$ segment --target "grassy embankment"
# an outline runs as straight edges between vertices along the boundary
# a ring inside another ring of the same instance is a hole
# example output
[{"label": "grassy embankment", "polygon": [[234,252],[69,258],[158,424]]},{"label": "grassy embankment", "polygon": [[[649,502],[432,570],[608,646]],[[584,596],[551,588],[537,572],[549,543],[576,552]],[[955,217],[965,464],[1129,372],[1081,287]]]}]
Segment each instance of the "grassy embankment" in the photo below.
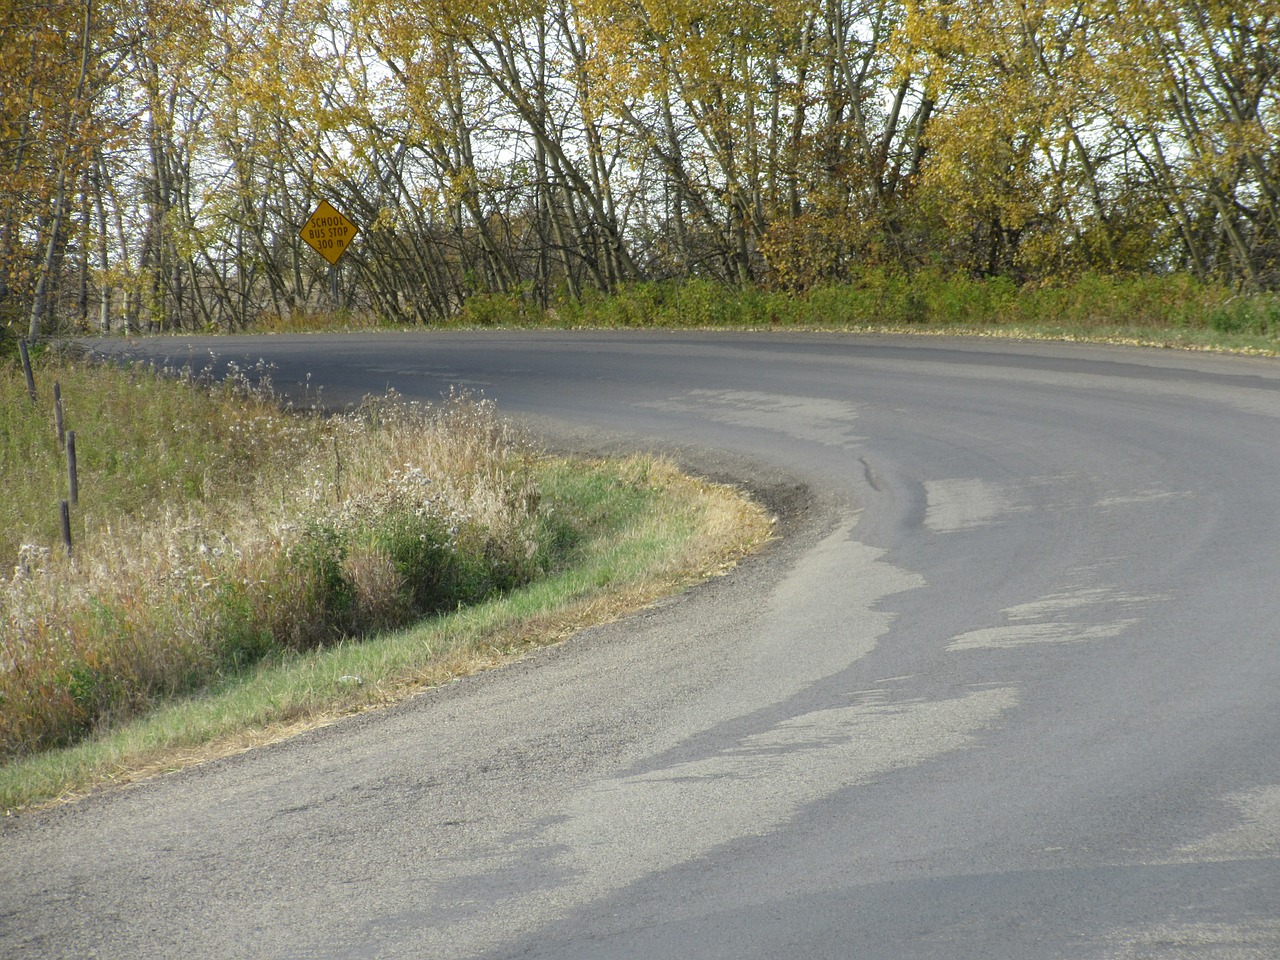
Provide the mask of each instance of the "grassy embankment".
[{"label": "grassy embankment", "polygon": [[[348,417],[282,413],[273,400],[234,376],[220,386],[45,357],[39,358],[40,402],[31,404],[18,363],[0,360],[0,796],[8,810],[249,746],[464,675],[655,599],[729,564],[768,535],[768,519],[735,492],[687,478],[661,461],[581,462],[544,457],[484,403],[463,398],[430,410],[378,399]],[[77,430],[80,501],[72,510],[72,553],[62,549],[58,500],[67,497],[65,458],[53,428],[51,388],[60,382],[67,428]]]},{"label": "grassy embankment", "polygon": [[857,283],[819,288],[798,295],[749,287],[727,288],[707,282],[640,284],[608,297],[558,305],[549,311],[532,313],[510,299],[472,299],[458,322],[472,325],[523,322],[568,326],[847,330],[955,334],[1144,344],[1171,347],[1265,353],[1280,352],[1280,294],[1243,295],[1184,276],[1120,279],[1088,276],[1066,286],[1021,288],[1004,278],[981,280],[920,272],[908,276],[868,270]]},{"label": "grassy embankment", "polygon": [[[794,294],[751,287],[734,288],[707,281],[646,283],[629,286],[610,296],[588,296],[583,302],[565,301],[544,309],[517,296],[475,295],[448,325],[460,327],[659,328],[825,330],[972,335],[1141,344],[1178,348],[1266,354],[1280,353],[1280,294],[1243,295],[1222,286],[1200,282],[1188,276],[1116,278],[1089,276],[1061,286],[1019,287],[1003,277],[983,280],[919,271],[909,275],[867,269],[856,282]],[[305,329],[380,326],[376,318],[345,314],[334,317],[300,316],[291,322],[266,324],[262,329]]]}]

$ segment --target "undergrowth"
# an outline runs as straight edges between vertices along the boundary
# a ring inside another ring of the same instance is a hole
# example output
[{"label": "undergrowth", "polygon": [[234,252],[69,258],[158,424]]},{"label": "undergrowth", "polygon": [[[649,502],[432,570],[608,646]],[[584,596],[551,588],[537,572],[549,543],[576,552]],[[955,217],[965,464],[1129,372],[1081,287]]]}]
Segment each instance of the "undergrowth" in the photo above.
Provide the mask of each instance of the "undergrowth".
[{"label": "undergrowth", "polygon": [[1280,344],[1280,293],[1247,294],[1185,275],[1118,277],[1086,275],[1068,283],[1020,286],[1006,277],[977,278],[922,270],[909,273],[867,268],[850,282],[794,292],[751,286],[728,286],[708,279],[627,284],[609,295],[589,293],[579,300],[566,298],[545,306],[516,295],[480,295],[466,301],[454,324],[471,327],[510,326],[796,329],[835,329],[1001,333],[1074,339],[1136,339],[1169,345],[1206,346],[1273,352]]},{"label": "undergrowth", "polygon": [[609,621],[726,569],[770,537],[771,521],[764,511],[732,489],[691,478],[660,459],[638,457],[601,461],[540,457],[533,468],[547,535],[543,547],[565,560],[526,585],[441,616],[419,620],[409,626],[309,650],[281,652],[243,670],[230,672],[195,695],[170,698],[129,723],[116,724],[74,745],[16,758],[0,766],[0,810],[11,812],[47,802],[72,799],[100,786],[115,786],[277,740],[341,716],[398,702],[411,693],[505,663],[530,649],[563,640],[584,627]]},{"label": "undergrowth", "polygon": [[[41,399],[32,404],[16,363],[0,365],[0,484],[6,492],[0,512],[0,743],[0,761],[66,745],[268,661],[478,602],[536,578],[567,558],[577,540],[563,518],[542,507],[534,475],[535,451],[487,402],[459,396],[433,409],[400,402],[395,396],[369,401],[352,415],[331,418],[281,411],[273,397],[236,368],[216,383],[191,373],[175,378],[154,370],[120,369],[49,356],[40,358]],[[46,401],[52,381],[61,383],[67,426],[79,431],[80,493],[70,554],[55,533],[57,499],[65,496],[65,465]]]}]

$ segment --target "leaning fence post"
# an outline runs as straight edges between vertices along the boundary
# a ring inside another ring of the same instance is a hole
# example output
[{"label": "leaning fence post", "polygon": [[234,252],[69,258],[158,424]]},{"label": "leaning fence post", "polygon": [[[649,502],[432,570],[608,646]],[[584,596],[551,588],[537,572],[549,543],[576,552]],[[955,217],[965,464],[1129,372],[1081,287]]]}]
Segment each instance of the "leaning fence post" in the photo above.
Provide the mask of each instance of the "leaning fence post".
[{"label": "leaning fence post", "polygon": [[19,338],[19,347],[24,374],[30,399],[32,403],[37,403],[37,393],[27,345],[25,338]]}]

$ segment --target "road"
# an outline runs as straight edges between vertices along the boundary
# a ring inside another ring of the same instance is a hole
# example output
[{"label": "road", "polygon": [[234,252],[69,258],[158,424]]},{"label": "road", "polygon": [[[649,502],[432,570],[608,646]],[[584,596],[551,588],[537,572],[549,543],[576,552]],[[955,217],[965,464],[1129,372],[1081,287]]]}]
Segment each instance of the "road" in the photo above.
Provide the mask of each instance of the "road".
[{"label": "road", "polygon": [[666,451],[693,470],[742,482],[783,513],[784,538],[725,578],[501,670],[266,748],[54,811],[11,819],[0,828],[0,956],[16,958],[731,958],[995,960],[999,958],[1280,958],[1280,362],[1116,347],[829,335],[621,333],[405,333],[141,342],[140,351],[273,363],[279,387],[309,381],[332,406],[392,387],[408,398],[435,399],[455,386],[480,391],[566,449]]}]

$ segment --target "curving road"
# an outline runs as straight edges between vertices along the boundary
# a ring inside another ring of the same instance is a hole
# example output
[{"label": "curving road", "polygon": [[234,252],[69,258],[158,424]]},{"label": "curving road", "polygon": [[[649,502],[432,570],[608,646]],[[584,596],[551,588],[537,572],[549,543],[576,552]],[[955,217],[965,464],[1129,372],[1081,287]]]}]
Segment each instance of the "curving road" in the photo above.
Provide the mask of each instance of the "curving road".
[{"label": "curving road", "polygon": [[318,383],[332,405],[392,386],[407,397],[433,399],[457,385],[478,389],[567,449],[665,449],[696,470],[744,481],[784,514],[785,538],[725,579],[508,668],[282,744],[47,814],[21,816],[0,828],[0,957],[417,958],[821,958],[970,960],[1064,958],[1280,958],[1280,362],[1118,348],[811,335],[504,333],[143,341],[142,352],[272,361],[277,384]]}]

